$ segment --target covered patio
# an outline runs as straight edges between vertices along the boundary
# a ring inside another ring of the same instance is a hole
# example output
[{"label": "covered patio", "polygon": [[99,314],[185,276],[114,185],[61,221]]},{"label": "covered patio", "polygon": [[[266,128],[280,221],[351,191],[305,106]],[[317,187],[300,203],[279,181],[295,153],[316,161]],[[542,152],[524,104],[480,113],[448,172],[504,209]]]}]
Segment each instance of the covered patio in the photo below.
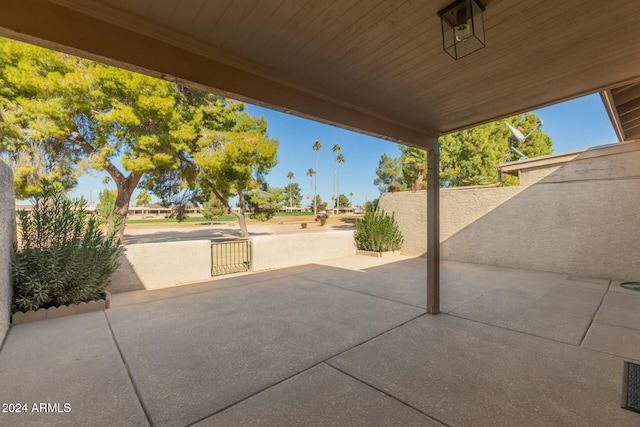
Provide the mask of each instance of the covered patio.
[{"label": "covered patio", "polygon": [[[252,0],[243,1],[125,0],[9,0],[0,16],[0,35],[81,56],[310,119],[424,149],[428,152],[428,287],[425,291],[428,313],[436,314],[440,312],[439,165],[438,136],[592,93],[602,92],[619,136],[634,136],[640,107],[640,44],[640,28],[634,20],[640,13],[640,2],[624,0],[585,5],[582,0],[570,0],[552,4],[539,0],[485,0],[480,23],[484,48],[457,61],[443,51],[444,32],[439,14],[450,6],[451,0],[434,0],[422,2],[347,0],[338,3],[310,1],[277,2]],[[463,27],[476,26],[467,15]]]},{"label": "covered patio", "polygon": [[[636,426],[639,415],[620,409],[622,359],[638,359],[640,345],[629,338],[638,332],[640,296],[612,281],[456,262],[442,262],[442,315],[427,316],[424,303],[425,259],[396,256],[392,258],[346,257],[327,262],[154,291],[139,291],[114,295],[110,310],[14,326],[0,354],[0,394],[5,402],[28,403],[30,413],[0,414],[0,422],[10,425],[153,425],[157,426],[306,425],[526,426],[530,425],[567,426],[601,425]],[[31,413],[33,402],[56,402],[70,405],[69,413]]]},{"label": "covered patio", "polygon": [[[23,425],[417,425],[479,426],[574,425],[637,426],[639,415],[620,409],[622,360],[638,360],[639,296],[609,280],[440,260],[438,146],[440,135],[595,92],[603,92],[621,139],[635,133],[640,102],[640,26],[636,25],[640,2],[624,0],[586,3],[578,0],[559,2],[503,0],[485,1],[486,48],[456,62],[443,51],[438,12],[451,1],[241,1],[7,0],[0,15],[0,35],[75,54],[340,127],[423,148],[428,151],[428,258],[399,258],[381,265],[367,258],[341,258],[328,263],[265,272],[164,290],[133,292],[114,296],[111,310],[10,327],[0,353],[0,393],[5,403],[28,403],[29,413],[0,413],[0,424]],[[616,254],[622,262],[637,263],[637,246],[629,245]],[[33,413],[33,403],[59,403],[60,413]],[[3,289],[2,330],[8,331],[8,290]],[[5,249],[10,247],[10,237],[1,240]]]}]

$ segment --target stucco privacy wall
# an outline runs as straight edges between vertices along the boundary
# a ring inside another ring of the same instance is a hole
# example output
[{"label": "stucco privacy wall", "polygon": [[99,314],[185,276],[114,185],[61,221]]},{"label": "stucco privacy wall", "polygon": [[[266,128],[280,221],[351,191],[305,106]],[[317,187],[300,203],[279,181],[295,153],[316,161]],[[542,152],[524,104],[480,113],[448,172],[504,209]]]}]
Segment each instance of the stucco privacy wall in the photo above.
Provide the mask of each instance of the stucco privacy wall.
[{"label": "stucco privacy wall", "polygon": [[[634,280],[640,279],[640,177],[628,178],[545,183],[544,180],[530,187],[519,187],[441,190],[441,259],[565,273],[595,277]],[[403,249],[403,253],[419,255],[426,251],[426,222],[421,219],[426,216],[426,192],[383,194],[379,206],[388,212],[394,212],[407,242]]]},{"label": "stucco privacy wall", "polygon": [[10,318],[10,307],[12,291],[11,280],[11,266],[12,248],[15,235],[15,206],[13,188],[13,181],[11,169],[5,163],[0,160],[0,344],[4,339],[9,328]]},{"label": "stucco privacy wall", "polygon": [[253,265],[252,269],[256,271],[274,268],[280,268],[317,262],[328,259],[341,257],[355,254],[353,231],[324,231],[318,232],[272,235],[258,236],[252,237],[253,245]]}]

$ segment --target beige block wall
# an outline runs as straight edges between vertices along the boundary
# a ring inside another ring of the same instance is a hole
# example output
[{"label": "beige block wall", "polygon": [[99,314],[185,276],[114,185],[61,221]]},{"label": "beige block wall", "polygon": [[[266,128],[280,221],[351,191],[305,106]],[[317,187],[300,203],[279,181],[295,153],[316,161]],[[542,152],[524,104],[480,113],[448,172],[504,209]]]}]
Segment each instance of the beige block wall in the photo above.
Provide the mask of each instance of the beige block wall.
[{"label": "beige block wall", "polygon": [[12,292],[11,275],[11,263],[13,251],[13,244],[15,236],[15,208],[13,188],[13,179],[11,170],[4,162],[0,161],[0,344],[2,343],[9,328],[11,312],[10,308]]},{"label": "beige block wall", "polygon": [[253,264],[252,269],[255,271],[307,264],[355,254],[355,247],[353,235],[353,231],[324,231],[318,232],[257,236],[252,237],[253,247]]},{"label": "beige block wall", "polygon": [[[461,189],[441,191],[441,259],[556,272],[586,276],[640,281],[640,178],[619,178],[606,180],[539,183],[529,187],[490,188],[467,190]],[[403,253],[418,255],[426,253],[426,222],[421,221],[426,214],[426,192],[385,194],[381,197],[380,206],[388,212],[395,212],[406,241]]]},{"label": "beige block wall", "polygon": [[427,249],[426,235],[427,225],[426,198],[426,191],[411,191],[409,192],[383,193],[379,200],[378,208],[383,210],[389,214],[393,214],[403,234],[404,240],[401,252],[407,255],[424,255]]}]

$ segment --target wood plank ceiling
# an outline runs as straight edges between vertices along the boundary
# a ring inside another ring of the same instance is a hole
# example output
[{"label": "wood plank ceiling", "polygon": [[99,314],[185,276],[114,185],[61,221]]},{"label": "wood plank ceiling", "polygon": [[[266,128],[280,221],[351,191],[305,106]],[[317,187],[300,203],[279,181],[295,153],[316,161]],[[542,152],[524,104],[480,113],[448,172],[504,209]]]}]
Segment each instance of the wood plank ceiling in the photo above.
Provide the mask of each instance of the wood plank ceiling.
[{"label": "wood plank ceiling", "polygon": [[486,48],[456,62],[442,51],[438,11],[451,1],[447,0],[136,0],[5,0],[0,20],[0,34],[96,58],[158,76],[190,82],[216,92],[288,112],[399,141],[428,146],[436,136],[586,94],[604,90],[637,81],[640,76],[640,0],[611,0],[606,2],[523,0],[485,0]]}]

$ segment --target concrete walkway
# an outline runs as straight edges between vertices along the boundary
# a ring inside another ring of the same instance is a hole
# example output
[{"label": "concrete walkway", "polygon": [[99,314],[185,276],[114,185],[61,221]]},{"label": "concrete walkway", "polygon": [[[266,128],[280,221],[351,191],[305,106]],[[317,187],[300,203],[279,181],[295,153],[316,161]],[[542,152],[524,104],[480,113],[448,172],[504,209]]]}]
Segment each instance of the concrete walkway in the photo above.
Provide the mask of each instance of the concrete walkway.
[{"label": "concrete walkway", "polygon": [[325,263],[220,279],[210,282],[155,291],[138,291],[115,295],[108,311],[13,326],[0,353],[0,394],[2,402],[26,404],[27,413],[0,413],[0,425],[187,426],[343,426],[533,426],[638,426],[640,415],[620,409],[622,361],[640,359],[640,293],[625,290],[612,281],[452,262],[443,262],[442,315],[425,315],[426,260],[397,256],[388,258],[349,257]]}]

